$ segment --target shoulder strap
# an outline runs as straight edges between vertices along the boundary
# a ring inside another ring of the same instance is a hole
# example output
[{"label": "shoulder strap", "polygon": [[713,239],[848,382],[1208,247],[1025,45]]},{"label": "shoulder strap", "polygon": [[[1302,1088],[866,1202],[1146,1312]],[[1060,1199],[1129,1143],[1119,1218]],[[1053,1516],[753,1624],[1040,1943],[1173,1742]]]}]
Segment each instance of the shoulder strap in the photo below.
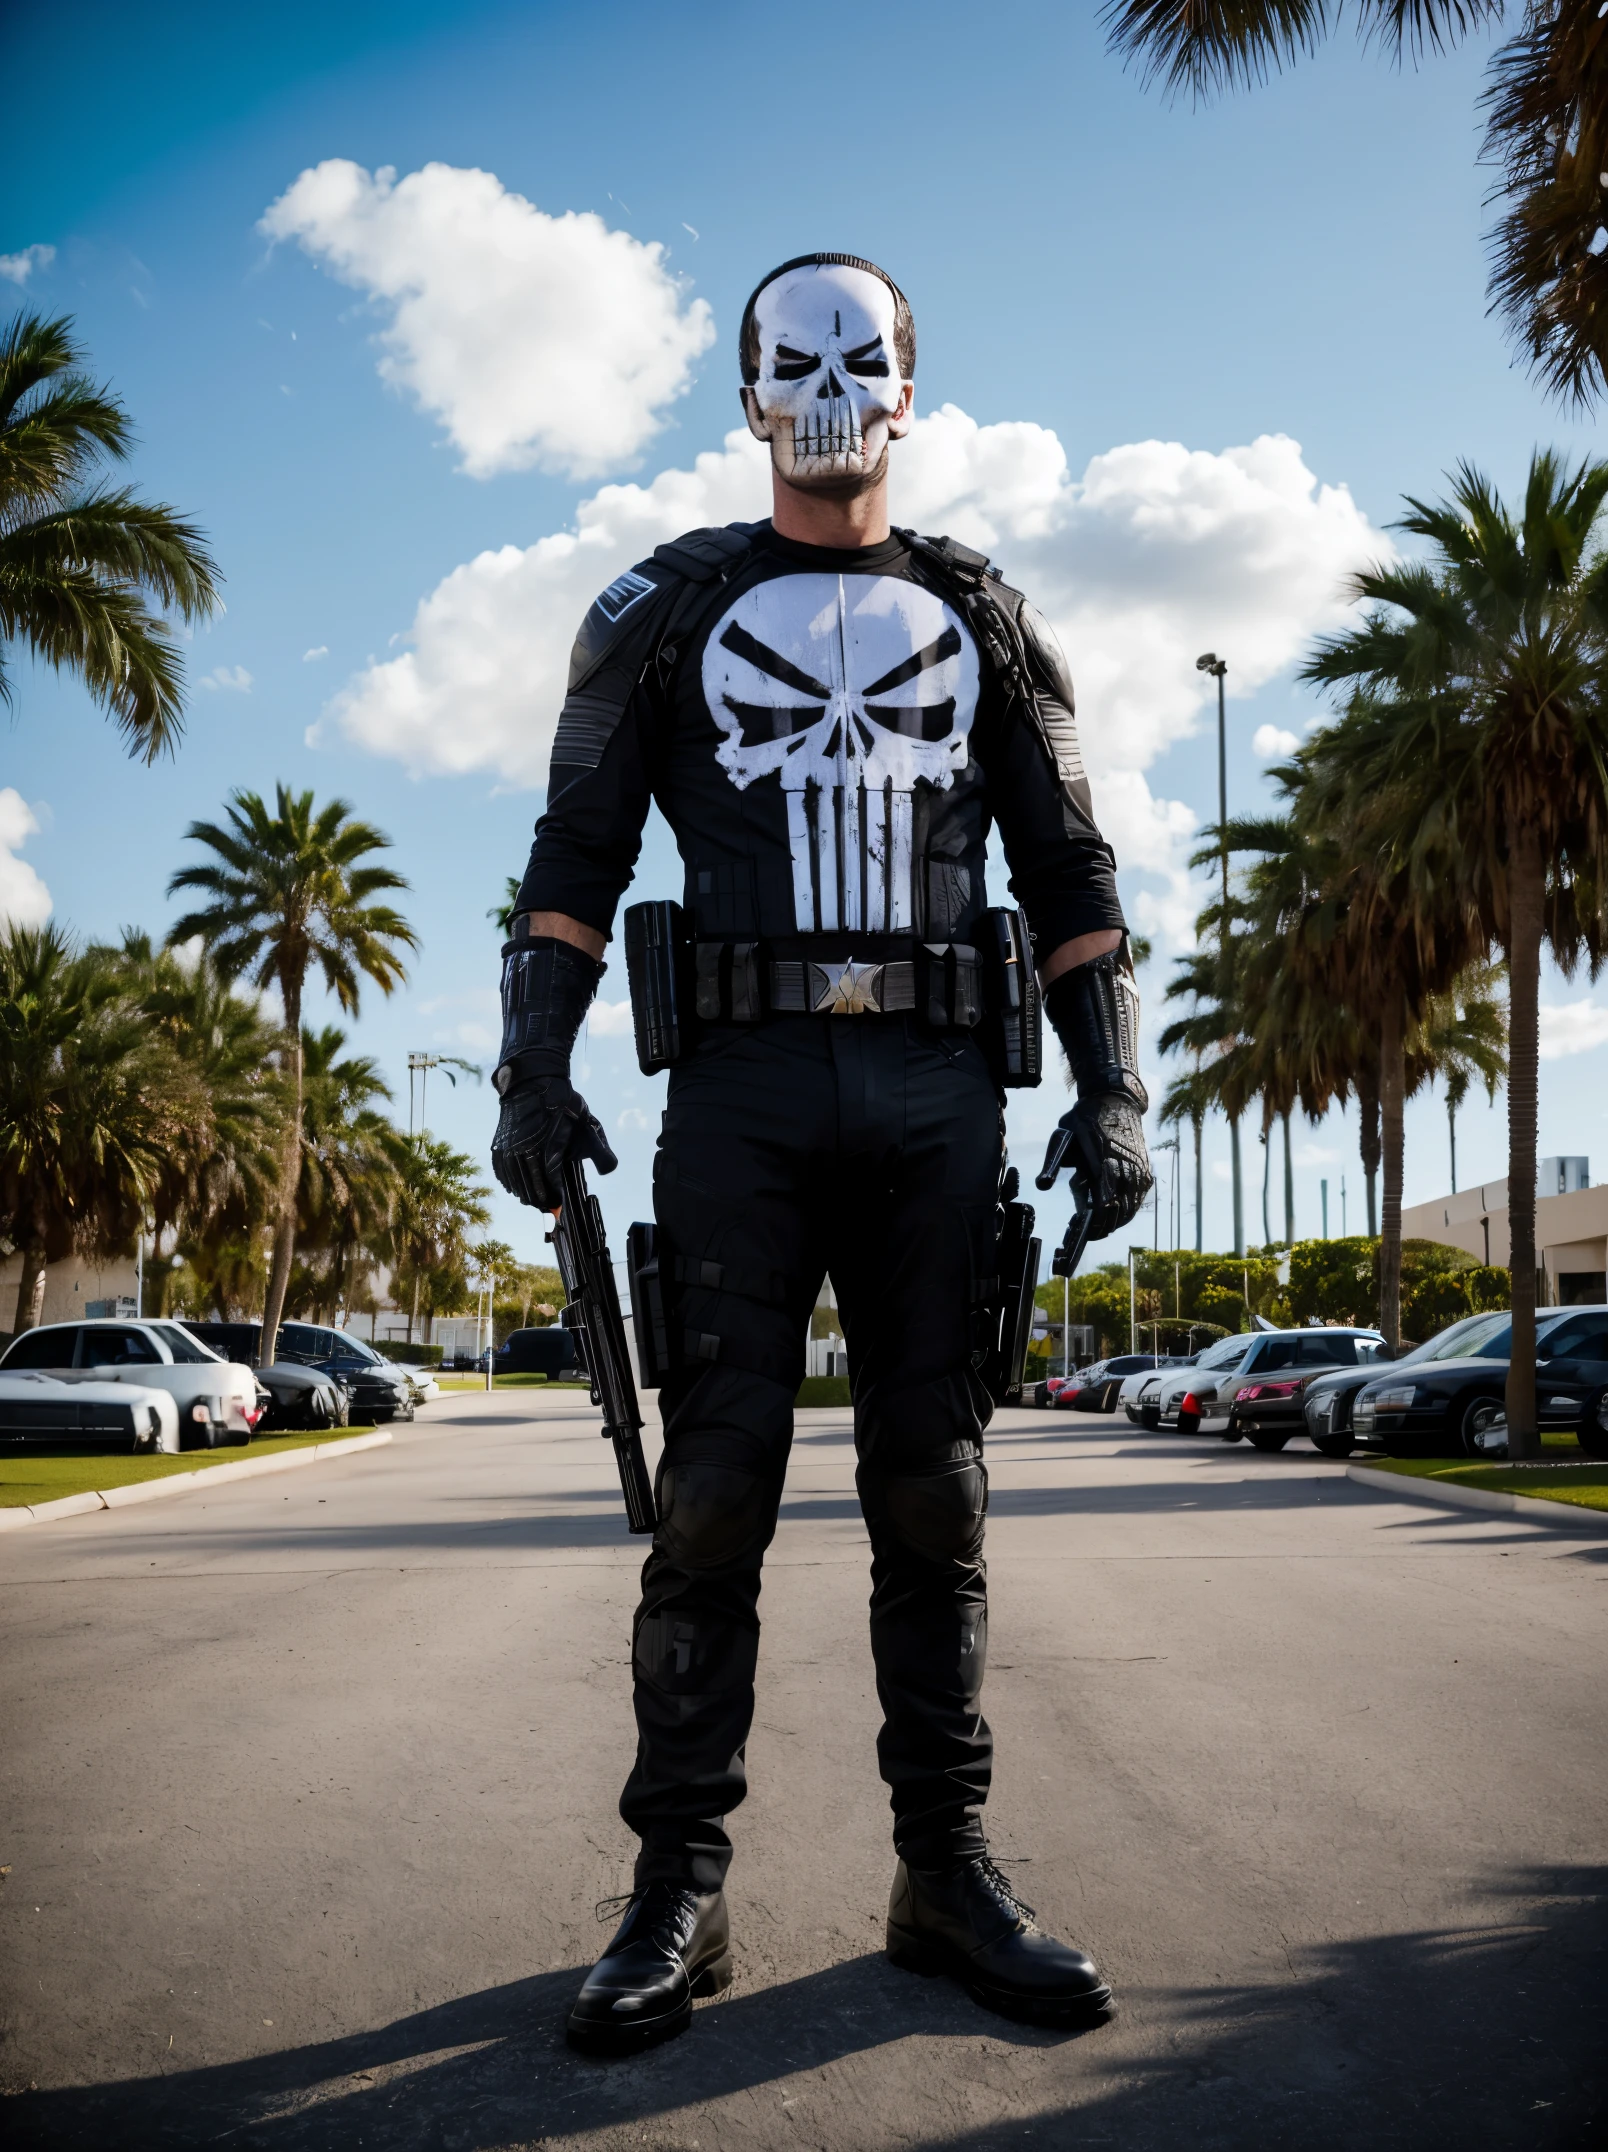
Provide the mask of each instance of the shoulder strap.
[{"label": "shoulder strap", "polygon": [[680,578],[676,595],[660,617],[658,632],[642,672],[653,666],[661,689],[667,689],[680,649],[696,632],[719,599],[728,580],[751,558],[761,526],[757,523],[738,523],[727,526],[699,529],[658,547],[652,559]]},{"label": "shoulder strap", "polygon": [[736,523],[725,527],[702,527],[658,546],[651,557],[685,580],[701,584],[725,575],[751,552],[760,525]]},{"label": "shoulder strap", "polygon": [[567,690],[555,732],[553,763],[573,769],[596,768],[636,689],[655,671],[661,689],[667,686],[678,642],[720,592],[732,572],[750,556],[760,525],[736,524],[722,528],[698,529],[658,546],[653,555],[622,575],[592,604],[574,646]]},{"label": "shoulder strap", "polygon": [[998,568],[984,555],[947,536],[933,538],[897,527],[894,534],[938,573],[954,603],[966,619],[983,652],[1008,694],[1029,692],[1019,618],[1022,595],[1004,583]]}]

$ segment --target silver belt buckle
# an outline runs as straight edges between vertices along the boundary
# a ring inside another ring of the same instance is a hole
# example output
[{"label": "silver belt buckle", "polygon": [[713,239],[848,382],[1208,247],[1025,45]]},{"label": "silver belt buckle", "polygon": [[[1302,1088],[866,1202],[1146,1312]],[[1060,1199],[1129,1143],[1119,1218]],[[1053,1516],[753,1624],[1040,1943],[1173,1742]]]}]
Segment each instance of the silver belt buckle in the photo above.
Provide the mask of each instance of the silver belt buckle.
[{"label": "silver belt buckle", "polygon": [[864,964],[851,959],[838,966],[823,966],[812,962],[809,966],[813,1012],[837,1015],[856,1015],[882,1012],[879,997],[884,966],[880,963]]}]

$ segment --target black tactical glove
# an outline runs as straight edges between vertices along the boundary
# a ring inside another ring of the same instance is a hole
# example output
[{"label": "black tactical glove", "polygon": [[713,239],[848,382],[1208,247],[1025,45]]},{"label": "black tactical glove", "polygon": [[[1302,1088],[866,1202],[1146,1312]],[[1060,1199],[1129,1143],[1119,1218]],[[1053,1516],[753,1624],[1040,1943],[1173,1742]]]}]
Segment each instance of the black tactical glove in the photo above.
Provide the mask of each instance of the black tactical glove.
[{"label": "black tactical glove", "polygon": [[1102,1239],[1133,1221],[1153,1186],[1142,1128],[1149,1097],[1137,1073],[1138,999],[1125,946],[1121,952],[1095,959],[1061,975],[1044,991],[1044,1007],[1067,1053],[1079,1100],[1052,1133],[1037,1186],[1050,1189],[1063,1165],[1070,1166],[1076,1208],[1089,1216],[1088,1239]]},{"label": "black tactical glove", "polygon": [[563,1206],[562,1171],[567,1159],[590,1161],[603,1173],[614,1171],[618,1162],[599,1123],[569,1079],[573,1044],[605,967],[569,943],[549,937],[526,937],[511,940],[503,949],[503,1042],[493,1083],[503,1101],[492,1145],[492,1167],[500,1184],[528,1205],[553,1211]]}]

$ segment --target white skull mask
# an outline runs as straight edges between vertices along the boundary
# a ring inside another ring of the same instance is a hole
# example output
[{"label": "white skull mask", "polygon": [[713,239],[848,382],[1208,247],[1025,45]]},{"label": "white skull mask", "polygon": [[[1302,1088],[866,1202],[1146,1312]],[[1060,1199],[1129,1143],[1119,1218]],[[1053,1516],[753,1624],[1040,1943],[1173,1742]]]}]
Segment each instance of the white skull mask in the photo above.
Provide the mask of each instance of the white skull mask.
[{"label": "white skull mask", "polygon": [[750,429],[770,444],[774,463],[783,478],[800,487],[874,474],[891,437],[902,435],[910,424],[895,346],[896,301],[882,277],[842,264],[812,264],[791,270],[762,288],[753,308],[759,350],[758,377],[744,395]]},{"label": "white skull mask", "polygon": [[908,932],[915,920],[912,798],[918,783],[943,791],[966,762],[979,685],[979,660],[971,635],[937,593],[891,576],[800,574],[766,580],[742,594],[709,632],[702,664],[706,704],[724,735],[716,757],[739,790],[774,773],[786,795],[798,930]]}]

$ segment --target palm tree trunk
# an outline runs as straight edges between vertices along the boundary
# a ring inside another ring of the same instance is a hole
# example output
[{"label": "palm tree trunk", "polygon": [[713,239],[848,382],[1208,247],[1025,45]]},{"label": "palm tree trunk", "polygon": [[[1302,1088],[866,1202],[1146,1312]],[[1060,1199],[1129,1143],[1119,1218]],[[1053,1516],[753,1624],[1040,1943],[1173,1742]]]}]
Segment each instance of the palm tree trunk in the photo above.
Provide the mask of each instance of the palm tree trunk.
[{"label": "palm tree trunk", "polygon": [[1245,1250],[1242,1165],[1239,1121],[1237,1116],[1230,1116],[1233,1201],[1234,1254],[1243,1258]]},{"label": "palm tree trunk", "polygon": [[290,1080],[290,1105],[282,1154],[278,1201],[278,1217],[262,1327],[260,1364],[267,1366],[274,1357],[294,1256],[297,1197],[300,1177],[303,1097],[303,1072],[301,1030],[301,979],[282,980],[285,1028],[284,1069]]},{"label": "palm tree trunk", "polygon": [[1457,1193],[1456,1168],[1456,1103],[1449,1099],[1448,1104],[1449,1137],[1450,1145],[1450,1163],[1451,1193]]},{"label": "palm tree trunk", "polygon": [[1540,846],[1533,829],[1514,817],[1509,830],[1510,910],[1508,949],[1510,988],[1508,1082],[1509,1154],[1507,1192],[1510,1239],[1512,1346],[1506,1393],[1509,1457],[1519,1458],[1540,1456],[1536,1403],[1536,1270],[1535,1225],[1538,1094],[1538,1003],[1545,874]]},{"label": "palm tree trunk", "polygon": [[1370,1068],[1360,1073],[1358,1079],[1361,1160],[1365,1176],[1368,1238],[1376,1238],[1379,1232],[1376,1184],[1380,1161],[1380,1104],[1376,1071]]},{"label": "palm tree trunk", "polygon": [[1379,1256],[1379,1325],[1392,1347],[1400,1347],[1401,1247],[1401,1206],[1404,1158],[1404,1106],[1405,1080],[1402,1009],[1398,1000],[1389,998],[1381,1016],[1379,1100],[1382,1124],[1384,1181],[1382,1227]]},{"label": "palm tree trunk", "polygon": [[1283,1137],[1284,1198],[1284,1234],[1286,1248],[1293,1248],[1294,1232],[1294,1199],[1293,1164],[1291,1142],[1291,1114],[1287,1111],[1282,1115]]},{"label": "palm tree trunk", "polygon": [[23,1248],[13,1331],[18,1335],[38,1325],[42,1318],[47,1262],[46,1252],[41,1245]]},{"label": "palm tree trunk", "polygon": [[1195,1252],[1202,1252],[1203,1176],[1202,1147],[1203,1117],[1198,1111],[1192,1117],[1194,1142],[1195,1186]]},{"label": "palm tree trunk", "polygon": [[1260,1138],[1264,1152],[1264,1170],[1262,1190],[1262,1221],[1264,1229],[1264,1248],[1272,1244],[1269,1213],[1270,1174],[1271,1170],[1271,1145],[1269,1141],[1269,1130],[1265,1125]]}]

